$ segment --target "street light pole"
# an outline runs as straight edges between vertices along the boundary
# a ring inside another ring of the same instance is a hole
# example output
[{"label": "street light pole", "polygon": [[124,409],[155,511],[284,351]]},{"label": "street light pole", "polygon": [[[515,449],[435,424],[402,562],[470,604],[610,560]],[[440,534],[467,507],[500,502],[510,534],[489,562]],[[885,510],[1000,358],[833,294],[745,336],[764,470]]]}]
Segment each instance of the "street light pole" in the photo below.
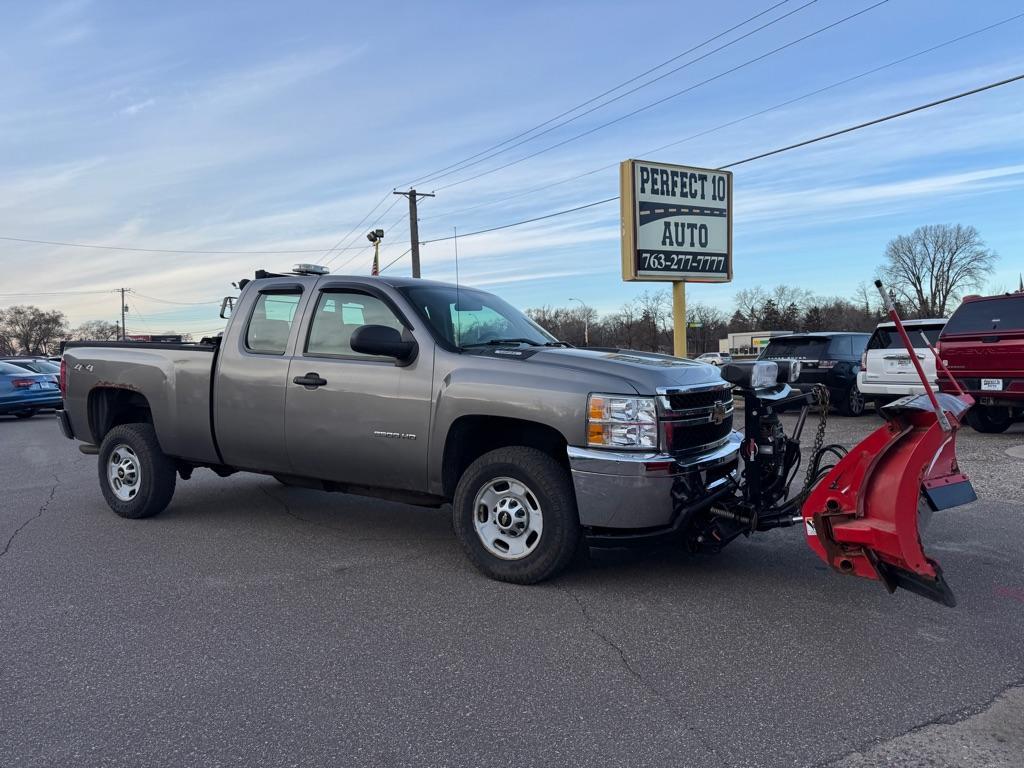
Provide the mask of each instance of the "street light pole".
[{"label": "street light pole", "polygon": [[589,346],[589,307],[580,298],[570,297],[569,301],[576,301],[580,303],[584,311],[583,313],[584,327],[584,338],[585,346]]}]

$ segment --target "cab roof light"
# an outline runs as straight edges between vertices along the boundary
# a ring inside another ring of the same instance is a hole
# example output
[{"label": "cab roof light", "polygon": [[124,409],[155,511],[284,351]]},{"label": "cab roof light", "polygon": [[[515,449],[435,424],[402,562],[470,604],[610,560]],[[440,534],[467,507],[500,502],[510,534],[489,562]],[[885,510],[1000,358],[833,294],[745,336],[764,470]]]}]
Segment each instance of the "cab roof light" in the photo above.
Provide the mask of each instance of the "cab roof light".
[{"label": "cab roof light", "polygon": [[329,273],[328,267],[320,265],[302,263],[294,265],[294,266],[292,271],[296,274],[305,275],[325,275]]}]

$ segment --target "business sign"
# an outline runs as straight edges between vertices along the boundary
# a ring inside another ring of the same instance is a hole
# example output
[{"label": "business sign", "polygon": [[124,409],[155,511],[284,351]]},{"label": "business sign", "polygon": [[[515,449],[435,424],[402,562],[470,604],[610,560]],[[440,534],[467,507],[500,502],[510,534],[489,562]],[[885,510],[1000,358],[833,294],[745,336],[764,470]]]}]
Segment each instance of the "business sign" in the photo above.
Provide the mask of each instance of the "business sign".
[{"label": "business sign", "polygon": [[621,165],[622,265],[624,280],[708,282],[729,282],[732,278],[732,172],[632,160],[626,160]]}]

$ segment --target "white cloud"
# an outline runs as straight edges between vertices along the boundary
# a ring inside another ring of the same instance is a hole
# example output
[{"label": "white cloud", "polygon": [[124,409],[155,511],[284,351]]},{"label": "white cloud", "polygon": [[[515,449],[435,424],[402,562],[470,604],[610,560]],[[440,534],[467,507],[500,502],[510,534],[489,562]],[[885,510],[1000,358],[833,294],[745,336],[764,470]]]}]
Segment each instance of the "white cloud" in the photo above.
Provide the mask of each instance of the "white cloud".
[{"label": "white cloud", "polygon": [[147,98],[145,100],[131,104],[119,110],[120,114],[128,116],[135,116],[140,112],[156,104],[156,100],[153,98]]}]

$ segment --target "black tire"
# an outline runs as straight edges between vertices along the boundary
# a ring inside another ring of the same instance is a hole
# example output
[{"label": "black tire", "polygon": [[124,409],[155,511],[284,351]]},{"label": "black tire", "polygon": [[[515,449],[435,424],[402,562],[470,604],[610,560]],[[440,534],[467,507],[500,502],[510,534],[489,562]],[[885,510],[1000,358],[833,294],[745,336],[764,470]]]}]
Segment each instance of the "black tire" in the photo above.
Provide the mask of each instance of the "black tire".
[{"label": "black tire", "polygon": [[[469,558],[478,569],[493,579],[520,584],[532,584],[551,578],[565,568],[574,559],[580,546],[581,534],[575,496],[569,471],[552,456],[534,448],[514,446],[489,451],[472,463],[459,480],[452,505],[454,530]],[[532,550],[520,559],[503,559],[487,549],[477,531],[475,522],[478,511],[475,506],[478,495],[491,481],[508,478],[524,483],[542,513],[542,530]]]},{"label": "black tire", "polygon": [[[173,495],[176,483],[176,469],[174,464],[161,450],[152,424],[136,423],[114,427],[103,439],[98,454],[98,472],[101,489],[108,504],[115,513],[124,518],[137,519],[154,516],[165,509]],[[126,446],[133,452],[139,468],[136,491],[129,499],[119,498],[108,475],[112,453],[122,446]]]},{"label": "black tire", "polygon": [[837,406],[840,413],[845,416],[856,417],[863,415],[866,409],[866,400],[855,382],[843,395]]},{"label": "black tire", "polygon": [[16,412],[13,415],[18,419],[28,419],[33,417],[39,412],[33,408],[29,410]]},{"label": "black tire", "polygon": [[966,416],[967,423],[975,430],[981,433],[997,434],[1005,432],[1013,422],[1009,409],[988,407],[975,405],[968,412]]}]

